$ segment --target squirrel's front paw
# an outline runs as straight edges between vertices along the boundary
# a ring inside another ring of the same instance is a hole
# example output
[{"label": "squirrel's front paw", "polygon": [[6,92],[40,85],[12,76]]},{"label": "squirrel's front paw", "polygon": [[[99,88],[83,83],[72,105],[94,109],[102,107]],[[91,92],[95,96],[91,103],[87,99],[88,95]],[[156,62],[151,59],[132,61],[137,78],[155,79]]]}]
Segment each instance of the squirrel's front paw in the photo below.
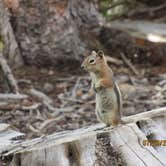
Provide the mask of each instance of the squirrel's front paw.
[{"label": "squirrel's front paw", "polygon": [[98,82],[96,83],[94,88],[96,92],[100,90],[101,88],[100,82]]}]

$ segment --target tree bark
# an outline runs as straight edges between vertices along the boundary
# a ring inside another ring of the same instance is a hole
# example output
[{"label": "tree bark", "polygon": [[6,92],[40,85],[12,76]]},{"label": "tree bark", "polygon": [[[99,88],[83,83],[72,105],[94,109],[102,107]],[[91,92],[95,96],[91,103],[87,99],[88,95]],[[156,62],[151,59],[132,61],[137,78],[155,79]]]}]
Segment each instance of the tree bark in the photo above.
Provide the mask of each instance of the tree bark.
[{"label": "tree bark", "polygon": [[[5,5],[3,0],[0,0],[0,42],[3,43],[3,53],[4,55],[11,67],[18,67],[22,65],[23,64],[23,60],[20,54],[20,53],[17,42],[16,43],[15,35],[12,28],[10,21],[10,15]],[[1,47],[0,49],[2,49]]]},{"label": "tree bark", "polygon": [[[81,58],[81,56],[90,46],[89,42],[94,45],[95,38],[94,36],[97,32],[97,28],[103,21],[97,10],[94,5],[93,1],[85,0],[63,0],[65,1],[57,0],[45,0],[43,1],[39,0],[33,1],[35,0],[21,0],[19,9],[14,18],[13,25],[15,32],[17,40],[19,43],[24,60],[27,64],[44,65],[57,65],[62,66],[66,60],[73,65],[74,62],[78,62]],[[91,37],[92,41],[89,39]]]}]

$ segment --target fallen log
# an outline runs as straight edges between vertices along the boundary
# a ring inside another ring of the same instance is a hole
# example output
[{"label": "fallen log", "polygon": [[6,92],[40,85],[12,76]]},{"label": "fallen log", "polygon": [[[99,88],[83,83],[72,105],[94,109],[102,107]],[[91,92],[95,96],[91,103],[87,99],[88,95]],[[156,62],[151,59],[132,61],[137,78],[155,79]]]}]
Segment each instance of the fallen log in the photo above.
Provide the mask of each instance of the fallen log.
[{"label": "fallen log", "polygon": [[[145,39],[152,42],[158,42],[165,43],[166,41],[166,36],[165,38],[166,33],[165,31],[166,25],[161,23],[157,23],[145,21],[119,21],[115,21],[111,22],[111,26],[109,23],[105,26],[115,28],[120,30],[128,32],[131,36],[139,38]],[[143,25],[145,26],[142,26]]]},{"label": "fallen log", "polygon": [[[4,151],[3,156],[13,156],[13,158],[10,162],[10,166],[35,166],[39,165],[50,166],[64,166],[75,165],[84,166],[101,165],[105,166],[110,165],[141,166],[165,166],[166,164],[165,154],[161,154],[161,149],[156,149],[155,146],[148,146],[143,142],[153,138],[149,136],[149,132],[159,136],[157,138],[155,135],[154,139],[165,139],[165,136],[159,137],[163,134],[159,132],[164,130],[165,125],[155,125],[166,120],[166,108],[162,108],[151,111],[142,113],[128,117],[122,118],[127,121],[127,119],[134,122],[123,125],[119,125],[118,127],[107,127],[103,124],[97,124],[92,126],[86,127],[72,131],[67,131],[61,132],[46,136],[26,141],[22,141],[16,142],[11,145]],[[139,119],[143,117],[143,120]],[[160,148],[165,148],[164,146]]]}]

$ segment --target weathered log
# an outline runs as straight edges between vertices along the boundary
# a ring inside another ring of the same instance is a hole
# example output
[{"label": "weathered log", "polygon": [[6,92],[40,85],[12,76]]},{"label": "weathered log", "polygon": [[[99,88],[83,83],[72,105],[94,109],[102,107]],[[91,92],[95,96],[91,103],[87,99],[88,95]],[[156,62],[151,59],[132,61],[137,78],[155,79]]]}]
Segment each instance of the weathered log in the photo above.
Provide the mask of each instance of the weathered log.
[{"label": "weathered log", "polygon": [[23,136],[24,136],[24,134],[13,130],[11,128],[10,130],[10,125],[3,123],[1,123],[0,126],[0,154],[6,150],[6,148],[8,148],[11,144],[15,142],[14,139],[17,139]]},{"label": "weathered log", "polygon": [[[140,121],[138,124],[140,128],[146,135],[149,140],[166,140],[166,135],[165,128],[161,122],[161,118],[160,118],[156,121],[155,121],[151,119],[145,120],[147,121]],[[154,148],[161,156],[165,157],[166,151],[166,150],[165,146],[154,146]]]},{"label": "weathered log", "polygon": [[[143,166],[162,166],[166,165],[165,153],[161,155],[157,149],[151,146],[144,146],[143,141],[148,139],[147,133],[143,132],[143,127],[149,129],[151,133],[155,133],[158,128],[154,125],[155,121],[162,121],[166,120],[166,108],[161,108],[163,109],[154,110],[145,113],[141,113],[137,115],[133,115],[134,121],[138,120],[137,123],[133,123],[122,125],[117,126],[119,127],[107,127],[103,124],[97,124],[93,126],[83,128],[72,131],[66,131],[26,141],[22,141],[18,143],[15,143],[6,148],[4,156],[13,155],[13,159],[10,163],[10,166],[35,166],[39,165],[52,166],[65,166],[74,165],[87,166],[98,165],[105,166],[110,165]],[[152,120],[147,119],[140,121],[142,120],[138,119],[144,117],[146,114],[146,118],[155,118]],[[162,127],[160,124],[160,129],[163,130],[164,124]],[[157,135],[161,135],[163,133],[158,132]],[[161,137],[157,137],[154,139],[161,139]],[[131,115],[129,119],[133,119]],[[154,127],[146,127],[150,125]]]},{"label": "weathered log", "polygon": [[[121,22],[117,21],[113,21],[110,26],[109,22],[106,26],[109,27],[115,28],[120,30],[128,32],[130,34],[135,37],[144,39],[148,40],[152,42],[161,42],[165,43],[166,41],[166,36],[165,38],[166,33],[165,31],[166,25],[161,23],[157,23],[145,21],[125,21]],[[142,26],[143,25],[145,26]]]},{"label": "weathered log", "polygon": [[137,122],[137,121],[147,119],[156,117],[165,116],[166,110],[166,108],[164,107],[162,108],[160,108],[145,112],[129,116],[123,117],[122,116],[122,120],[126,123],[130,123]]}]

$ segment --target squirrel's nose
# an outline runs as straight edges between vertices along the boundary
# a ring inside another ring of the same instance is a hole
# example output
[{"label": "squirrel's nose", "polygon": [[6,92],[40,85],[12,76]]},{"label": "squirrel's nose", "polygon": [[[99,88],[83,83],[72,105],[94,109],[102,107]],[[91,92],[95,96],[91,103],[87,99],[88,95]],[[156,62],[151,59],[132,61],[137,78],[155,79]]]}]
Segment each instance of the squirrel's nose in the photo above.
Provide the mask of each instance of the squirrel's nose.
[{"label": "squirrel's nose", "polygon": [[84,64],[82,64],[81,67],[83,70],[85,68]]}]

